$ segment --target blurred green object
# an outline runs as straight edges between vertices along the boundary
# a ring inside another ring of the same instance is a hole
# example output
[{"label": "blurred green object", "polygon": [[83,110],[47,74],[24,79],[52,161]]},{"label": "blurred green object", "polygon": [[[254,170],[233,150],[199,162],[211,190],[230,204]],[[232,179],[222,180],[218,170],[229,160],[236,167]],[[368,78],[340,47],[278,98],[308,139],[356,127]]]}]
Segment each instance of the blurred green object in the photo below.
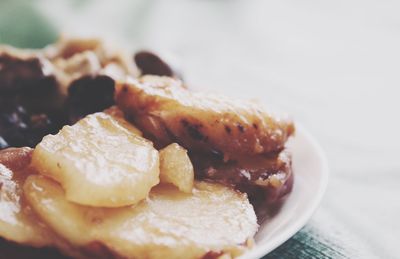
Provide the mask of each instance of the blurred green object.
[{"label": "blurred green object", "polygon": [[58,35],[57,31],[45,17],[41,15],[34,5],[35,1],[13,0],[2,0],[0,3],[0,44],[9,44],[16,47],[27,48],[40,48],[56,40]]}]

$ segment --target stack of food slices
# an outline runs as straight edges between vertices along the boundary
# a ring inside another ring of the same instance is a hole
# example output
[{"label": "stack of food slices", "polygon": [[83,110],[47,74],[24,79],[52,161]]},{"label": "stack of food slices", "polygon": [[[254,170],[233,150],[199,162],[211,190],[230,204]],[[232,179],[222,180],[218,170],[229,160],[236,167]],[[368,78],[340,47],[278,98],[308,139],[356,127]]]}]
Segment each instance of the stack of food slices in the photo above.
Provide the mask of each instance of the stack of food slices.
[{"label": "stack of food slices", "polygon": [[[139,52],[132,58],[125,54],[113,51],[100,41],[91,39],[65,39],[42,50],[30,51],[3,47],[0,52],[0,145],[0,227],[3,254],[8,252],[9,258],[29,258],[29,254],[43,253],[41,258],[66,256],[77,258],[227,258],[239,256],[253,245],[253,239],[258,227],[256,209],[272,206],[282,201],[292,188],[293,182],[291,155],[285,148],[286,141],[294,134],[294,125],[290,119],[274,115],[256,104],[192,91],[163,59],[149,52]],[[59,251],[59,256],[48,252],[47,247]]]}]

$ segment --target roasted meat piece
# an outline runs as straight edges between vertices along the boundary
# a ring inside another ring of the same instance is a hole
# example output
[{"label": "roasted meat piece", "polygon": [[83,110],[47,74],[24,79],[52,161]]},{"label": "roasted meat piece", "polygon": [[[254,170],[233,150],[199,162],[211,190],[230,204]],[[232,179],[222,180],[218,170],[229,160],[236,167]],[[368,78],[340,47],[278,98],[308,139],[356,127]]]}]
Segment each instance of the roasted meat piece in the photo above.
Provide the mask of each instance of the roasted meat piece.
[{"label": "roasted meat piece", "polygon": [[56,43],[48,46],[42,50],[23,50],[5,46],[0,46],[0,150],[10,146],[17,147],[27,146],[34,147],[45,135],[56,133],[62,126],[74,123],[88,114],[104,110],[114,104],[114,82],[115,78],[122,79],[127,75],[135,75],[135,71],[133,61],[126,58],[128,56],[107,47],[100,41],[96,39],[62,39]]},{"label": "roasted meat piece", "polygon": [[45,135],[55,133],[65,124],[67,123],[62,112],[47,113],[35,113],[31,112],[14,100],[3,100],[0,96],[0,136],[3,140],[0,144],[0,149],[5,148],[9,146],[16,147],[30,146],[32,147],[36,145]]},{"label": "roasted meat piece", "polygon": [[291,191],[293,183],[292,160],[290,152],[287,149],[280,152],[263,155],[259,155],[251,157],[246,156],[237,160],[225,162],[216,156],[209,156],[202,154],[190,154],[195,170],[196,178],[221,183],[225,185],[233,187],[247,193],[251,201],[261,200],[270,204],[278,201]]},{"label": "roasted meat piece", "polygon": [[19,50],[9,47],[0,47],[0,136],[1,140],[0,149],[10,146],[16,147],[29,146],[33,146],[40,141],[43,136],[57,131],[62,125],[66,124],[65,116],[61,108],[63,104],[63,98],[60,93],[52,65],[42,54],[37,51]]},{"label": "roasted meat piece", "polygon": [[51,64],[42,56],[38,52],[18,50],[10,47],[0,47],[0,93],[5,94],[16,93],[34,87],[39,84],[43,84],[44,81],[49,81],[49,84],[55,84],[53,75],[51,73],[52,71]]},{"label": "roasted meat piece", "polygon": [[53,110],[60,106],[60,94],[59,96],[57,81],[54,75],[52,64],[39,53],[25,50],[19,50],[9,47],[0,47],[0,97],[4,98],[8,100],[12,99],[27,108],[33,112]]},{"label": "roasted meat piece", "polygon": [[219,96],[198,93],[189,91],[183,87],[181,81],[167,77],[145,76],[136,80],[132,80],[122,83],[117,83],[116,90],[116,103],[139,128],[161,147],[174,142],[178,143],[190,151],[206,153],[218,153],[223,155],[225,161],[245,155],[250,156],[283,150],[286,141],[294,132],[294,126],[291,120],[274,116],[253,103],[236,101]]}]

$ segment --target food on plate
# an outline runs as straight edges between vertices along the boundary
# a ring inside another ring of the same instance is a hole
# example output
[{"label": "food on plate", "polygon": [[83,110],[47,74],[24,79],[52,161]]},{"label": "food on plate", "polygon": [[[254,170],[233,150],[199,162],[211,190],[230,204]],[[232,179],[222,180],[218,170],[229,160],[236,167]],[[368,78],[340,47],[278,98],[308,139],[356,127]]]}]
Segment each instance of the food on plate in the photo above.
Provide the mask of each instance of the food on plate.
[{"label": "food on plate", "polygon": [[140,71],[142,75],[155,75],[173,77],[180,77],[176,71],[167,63],[159,56],[149,51],[140,51],[136,53],[135,52],[134,59],[136,64]]},{"label": "food on plate", "polygon": [[28,146],[33,147],[47,134],[54,134],[65,125],[72,124],[89,114],[101,111],[113,105],[114,86],[116,78],[123,78],[129,75],[134,76],[139,74],[128,56],[107,46],[101,41],[94,39],[71,39],[62,39],[62,40],[41,50],[22,50],[7,46],[0,46],[0,148]]},{"label": "food on plate", "polygon": [[125,113],[157,146],[162,147],[171,143],[176,142],[189,150],[197,178],[212,180],[230,185],[248,193],[252,196],[265,197],[267,201],[274,202],[278,200],[290,191],[292,186],[291,158],[287,151],[283,151],[287,140],[294,132],[294,126],[291,120],[270,115],[261,108],[252,103],[232,100],[224,97],[192,92],[182,86],[182,82],[173,78],[153,76],[146,76],[116,85],[116,103]]},{"label": "food on plate", "polygon": [[9,169],[14,171],[16,170],[20,170],[25,168],[29,165],[31,161],[31,157],[33,149],[26,147],[22,148],[11,148],[5,149],[0,151],[0,164],[1,164]]},{"label": "food on plate", "polygon": [[40,141],[41,137],[50,133],[56,133],[63,123],[63,118],[62,113],[59,109],[59,101],[61,98],[55,78],[49,71],[50,62],[40,55],[35,55],[29,51],[22,51],[7,47],[0,47],[0,147],[3,148],[10,146],[14,147],[29,146],[33,146]]},{"label": "food on plate", "polygon": [[30,176],[25,183],[24,190],[28,200],[34,209],[49,226],[58,234],[76,246],[83,247],[95,242],[107,248],[115,257],[128,258],[199,258],[211,251],[237,255],[246,247],[246,241],[254,235],[258,226],[254,212],[245,195],[241,194],[219,184],[203,183],[196,183],[192,194],[186,194],[171,186],[160,185],[153,189],[148,198],[135,206],[116,208],[96,208],[77,205],[66,200],[63,190],[57,183],[43,176]]},{"label": "food on plate", "polygon": [[146,76],[133,80],[125,81],[117,84],[116,103],[133,121],[143,132],[147,132],[150,138],[158,144],[163,146],[175,142],[189,150],[208,153],[218,153],[227,160],[245,155],[254,155],[283,150],[286,141],[294,132],[293,122],[285,118],[276,117],[272,115],[253,103],[234,100],[221,96],[193,92],[183,87],[182,82],[173,78],[153,76]]},{"label": "food on plate", "polygon": [[177,144],[173,143],[164,148],[160,152],[160,181],[163,183],[169,183],[175,185],[180,190],[187,193],[191,193],[192,191],[194,179],[194,171],[192,163],[190,159],[187,154],[187,150],[186,150]]},{"label": "food on plate", "polygon": [[80,78],[76,80],[71,83],[68,89],[68,97],[66,103],[67,108],[68,106],[68,120],[71,124],[76,122],[83,118],[87,115],[93,113],[106,109],[114,104],[114,80],[108,76],[102,75],[92,76],[94,75],[88,75]]},{"label": "food on plate", "polygon": [[293,183],[292,160],[290,152],[286,149],[280,152],[271,154],[267,156],[263,155],[259,155],[252,157],[247,156],[239,159],[230,161],[225,163],[216,157],[201,155],[191,155],[192,161],[195,166],[196,175],[198,179],[209,180],[233,187],[247,193],[252,201],[259,202],[274,203],[291,191]]},{"label": "food on plate", "polygon": [[23,51],[8,47],[0,47],[0,63],[1,67],[0,80],[0,89],[1,95],[5,100],[8,98],[13,98],[18,99],[17,101],[25,105],[27,109],[30,109],[35,112],[39,110],[46,111],[57,108],[61,95],[58,89],[58,85],[55,77],[52,73],[52,64],[43,55],[37,54],[33,51]]},{"label": "food on plate", "polygon": [[252,242],[248,242],[257,230],[257,221],[253,208],[245,195],[219,184],[200,182],[195,183],[191,194],[184,193],[169,185],[159,185],[151,191],[149,198],[134,206],[115,208],[88,207],[71,202],[66,199],[63,188],[55,181],[42,175],[37,174],[29,165],[32,150],[27,148],[0,150],[0,161],[13,169],[6,168],[2,163],[0,167],[0,179],[2,186],[0,203],[2,210],[0,221],[0,236],[14,242],[37,247],[58,247],[64,254],[77,258],[132,258],[137,257],[162,258],[199,258],[208,253],[223,254],[235,256],[241,254]]},{"label": "food on plate", "polygon": [[[19,247],[30,253],[35,249],[38,258],[109,258],[229,258],[239,256],[251,248],[264,211],[280,205],[293,186],[292,154],[286,144],[295,131],[294,122],[287,117],[274,114],[254,102],[234,100],[226,97],[192,91],[181,79],[181,75],[156,53],[141,51],[132,56],[114,49],[97,39],[63,39],[41,50],[22,50],[0,45],[0,255],[4,247]],[[45,252],[49,247],[62,253],[47,257]],[[27,258],[21,255],[13,258]]]},{"label": "food on plate", "polygon": [[150,142],[137,134],[137,129],[122,119],[116,119],[111,115],[101,112],[89,115],[72,126],[64,126],[57,135],[46,135],[41,142],[37,145],[33,153],[32,164],[39,172],[59,182],[65,190],[67,200],[86,205],[106,207],[117,207],[135,204],[139,201],[146,198],[152,187],[159,183],[159,156],[157,151]]},{"label": "food on plate", "polygon": [[8,240],[24,244],[35,246],[43,246],[51,243],[53,236],[50,230],[43,225],[38,224],[33,212],[29,209],[25,209],[26,203],[23,196],[22,187],[25,180],[29,173],[26,169],[29,164],[32,151],[30,148],[24,148],[22,149],[11,149],[0,152],[0,207],[1,211],[0,216],[0,232],[2,237]]},{"label": "food on plate", "polygon": [[71,82],[85,76],[103,74],[108,75],[113,78],[122,78],[128,75],[137,75],[138,73],[133,63],[127,54],[110,46],[104,42],[97,39],[85,38],[63,38],[56,43],[48,46],[41,52],[53,65],[55,74],[64,94],[66,93]]},{"label": "food on plate", "polygon": [[30,175],[36,173],[29,166],[33,149],[27,148],[12,148],[0,151],[0,211],[0,237],[8,241],[27,246],[40,248],[45,247],[56,246],[60,249],[67,251],[71,250],[69,255],[75,257],[79,256],[79,252],[72,249],[69,244],[57,235],[54,231],[41,221],[28,202],[25,198],[23,191],[23,186],[26,178]]}]

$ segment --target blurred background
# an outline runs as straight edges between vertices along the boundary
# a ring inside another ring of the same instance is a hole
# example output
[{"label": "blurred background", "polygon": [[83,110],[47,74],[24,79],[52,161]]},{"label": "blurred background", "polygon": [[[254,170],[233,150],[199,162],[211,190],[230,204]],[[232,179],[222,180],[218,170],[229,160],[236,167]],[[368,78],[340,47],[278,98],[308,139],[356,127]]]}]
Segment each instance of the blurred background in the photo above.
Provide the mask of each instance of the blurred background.
[{"label": "blurred background", "polygon": [[400,212],[400,47],[400,2],[396,0],[340,0],[334,1],[296,0],[170,0],[123,0],[109,1],[79,0],[62,1],[46,0],[33,1],[0,0],[0,42],[20,47],[39,48],[56,40],[61,32],[68,35],[98,36],[130,50],[145,48],[163,52],[172,56],[181,67],[186,81],[198,88],[244,98],[256,98],[268,105],[290,113],[313,134],[326,152],[331,170],[330,184],[321,206],[307,226],[266,258],[400,258]]}]

